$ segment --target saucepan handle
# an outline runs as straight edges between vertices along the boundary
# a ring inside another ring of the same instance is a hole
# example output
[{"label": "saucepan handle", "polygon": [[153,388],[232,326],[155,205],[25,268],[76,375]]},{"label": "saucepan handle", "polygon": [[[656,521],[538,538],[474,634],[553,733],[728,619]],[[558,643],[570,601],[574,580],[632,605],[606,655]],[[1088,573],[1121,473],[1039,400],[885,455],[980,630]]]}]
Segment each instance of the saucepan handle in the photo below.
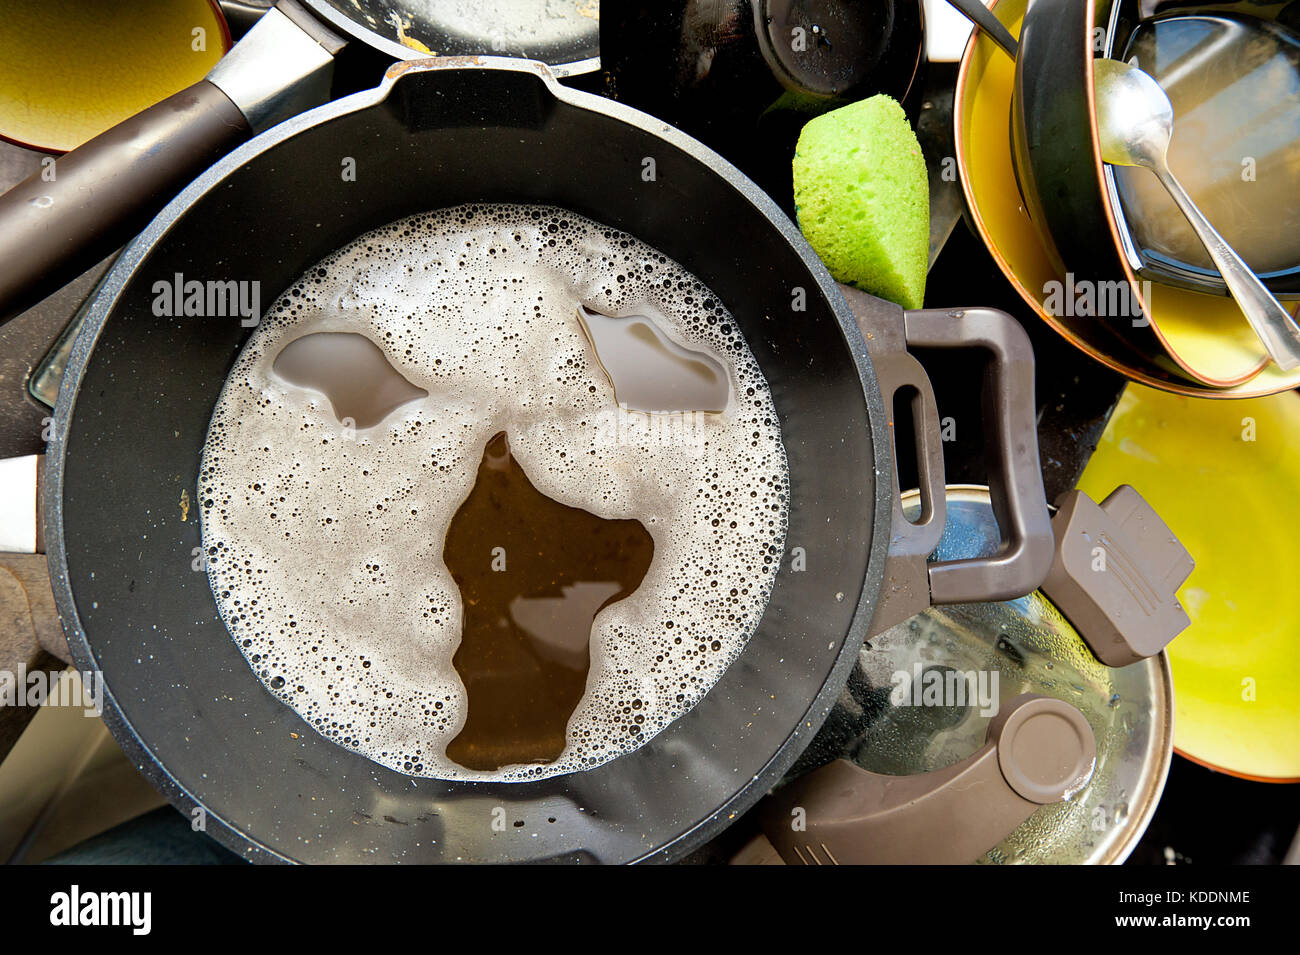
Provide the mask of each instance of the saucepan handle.
[{"label": "saucepan handle", "polygon": [[[1037,452],[1033,349],[1023,329],[1009,315],[993,309],[905,311],[851,287],[840,286],[866,341],[891,425],[892,454],[898,460],[892,412],[901,396],[911,404],[922,506],[919,518],[909,520],[902,507],[900,490],[895,476],[889,559],[871,627],[873,634],[889,628],[931,605],[1011,599],[1034,591],[1045,579],[1053,561],[1054,543]],[[991,496],[1003,541],[997,553],[989,557],[932,562],[926,560],[940,542],[946,517],[940,422],[930,381],[907,347],[972,349],[987,352],[982,407]]]},{"label": "saucepan handle", "polygon": [[249,125],[233,101],[205,79],[117,125],[56,160],[0,196],[0,257],[7,265],[0,273],[0,318],[6,319],[26,309],[116,250],[148,223],[164,204],[206,166],[250,135]]}]

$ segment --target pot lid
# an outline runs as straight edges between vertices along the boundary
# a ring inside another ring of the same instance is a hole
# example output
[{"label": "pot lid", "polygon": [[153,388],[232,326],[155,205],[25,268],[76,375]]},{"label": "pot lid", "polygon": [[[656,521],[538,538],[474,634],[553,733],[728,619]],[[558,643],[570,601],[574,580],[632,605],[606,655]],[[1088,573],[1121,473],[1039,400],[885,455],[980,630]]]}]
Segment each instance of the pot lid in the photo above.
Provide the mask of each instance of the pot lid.
[{"label": "pot lid", "polygon": [[[1096,748],[1095,768],[1088,783],[1062,800],[1042,806],[977,861],[984,863],[1118,863],[1124,860],[1145,829],[1161,793],[1172,753],[1172,685],[1165,653],[1117,669],[1102,664],[1063,614],[1040,591],[1014,601],[934,607],[872,638],[863,646],[849,681],[823,727],[791,773],[795,776],[841,758],[871,772],[888,776],[909,776],[944,769],[972,756],[984,746],[997,711],[1025,693],[1053,697],[1077,708],[1092,729]],[[996,552],[1001,539],[986,487],[948,486],[946,530],[932,560],[986,557]],[[910,517],[919,513],[919,494],[904,495],[904,511]]]}]

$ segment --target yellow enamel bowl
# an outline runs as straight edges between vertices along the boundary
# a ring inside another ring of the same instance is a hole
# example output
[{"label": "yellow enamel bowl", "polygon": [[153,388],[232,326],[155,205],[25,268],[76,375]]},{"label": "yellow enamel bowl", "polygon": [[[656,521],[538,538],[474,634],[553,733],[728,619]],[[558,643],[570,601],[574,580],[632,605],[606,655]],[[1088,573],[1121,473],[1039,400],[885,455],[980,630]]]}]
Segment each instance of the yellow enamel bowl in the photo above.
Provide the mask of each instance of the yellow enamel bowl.
[{"label": "yellow enamel bowl", "polygon": [[1097,500],[1122,482],[1138,488],[1190,551],[1197,565],[1178,595],[1193,622],[1167,648],[1174,684],[1174,747],[1181,755],[1217,770],[1246,778],[1277,782],[1300,782],[1300,617],[1292,603],[1300,569],[1296,532],[1300,521],[1300,395],[1294,392],[1236,402],[1207,402],[1129,384],[1078,486]]},{"label": "yellow enamel bowl", "polygon": [[63,153],[204,77],[232,45],[226,23],[215,0],[133,0],[124,3],[99,0],[10,0],[5,5],[0,36],[0,138],[46,152]]},{"label": "yellow enamel bowl", "polygon": [[[976,30],[966,48],[960,67],[954,105],[958,169],[971,222],[1005,276],[1029,306],[1052,328],[1095,359],[1138,382],[1171,392],[1208,397],[1247,397],[1273,394],[1300,387],[1300,369],[1285,373],[1268,361],[1254,333],[1232,299],[1153,284],[1137,301],[1150,327],[1117,334],[1103,319],[1063,318],[1049,300],[1066,282],[1044,250],[1036,228],[1023,205],[1013,169],[1009,125],[1014,77],[1014,63],[981,32]],[[993,11],[1014,35],[1018,34],[1027,0],[998,0]],[[1117,278],[1135,283],[1135,276],[1130,272]]]}]

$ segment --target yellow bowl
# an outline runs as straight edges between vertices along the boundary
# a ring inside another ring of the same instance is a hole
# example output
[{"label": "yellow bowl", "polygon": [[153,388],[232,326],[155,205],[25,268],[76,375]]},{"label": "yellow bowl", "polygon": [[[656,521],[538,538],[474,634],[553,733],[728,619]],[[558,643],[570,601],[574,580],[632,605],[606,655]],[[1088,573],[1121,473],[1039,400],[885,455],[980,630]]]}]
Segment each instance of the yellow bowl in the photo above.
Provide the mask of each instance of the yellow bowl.
[{"label": "yellow bowl", "polygon": [[47,152],[65,152],[144,109],[203,78],[230,47],[230,34],[215,0],[132,0],[128,3],[99,0],[10,0],[5,6],[0,34],[0,138]]},{"label": "yellow bowl", "polygon": [[1197,566],[1178,594],[1193,623],[1167,647],[1175,689],[1174,747],[1180,754],[1217,770],[1252,779],[1300,783],[1300,617],[1292,603],[1300,568],[1296,531],[1300,517],[1300,395],[1295,392],[1237,402],[1205,402],[1129,384],[1078,486],[1098,500],[1120,483],[1131,483],[1160,513],[1194,557]]},{"label": "yellow bowl", "polygon": [[[1158,354],[1148,353],[1106,328],[1101,320],[1064,322],[1046,307],[1050,284],[1064,281],[1040,243],[1039,234],[1023,205],[1013,171],[1009,127],[1015,65],[982,33],[976,30],[962,57],[954,105],[958,169],[972,223],[1005,276],[1029,306],[1056,331],[1094,358],[1134,380],[1171,392],[1208,397],[1246,397],[1272,394],[1300,387],[1300,369],[1285,373],[1268,361],[1256,336],[1232,299],[1152,284],[1142,303]],[[993,11],[1014,35],[1018,34],[1027,0],[998,0]]]}]

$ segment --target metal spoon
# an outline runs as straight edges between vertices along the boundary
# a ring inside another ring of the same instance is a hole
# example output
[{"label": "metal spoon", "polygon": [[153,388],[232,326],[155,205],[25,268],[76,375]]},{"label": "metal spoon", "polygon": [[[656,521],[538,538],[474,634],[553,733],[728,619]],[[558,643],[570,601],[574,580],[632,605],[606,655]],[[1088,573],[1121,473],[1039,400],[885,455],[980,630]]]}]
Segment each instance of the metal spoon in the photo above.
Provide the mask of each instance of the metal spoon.
[{"label": "metal spoon", "polygon": [[1300,366],[1300,328],[1253,272],[1205,218],[1167,166],[1167,152],[1173,132],[1173,109],[1167,96],[1155,79],[1140,69],[1117,60],[1099,58],[1094,61],[1096,110],[1102,160],[1113,165],[1141,166],[1150,169],[1164,185],[1204,245],[1232,295],[1272,359],[1284,371]]}]

